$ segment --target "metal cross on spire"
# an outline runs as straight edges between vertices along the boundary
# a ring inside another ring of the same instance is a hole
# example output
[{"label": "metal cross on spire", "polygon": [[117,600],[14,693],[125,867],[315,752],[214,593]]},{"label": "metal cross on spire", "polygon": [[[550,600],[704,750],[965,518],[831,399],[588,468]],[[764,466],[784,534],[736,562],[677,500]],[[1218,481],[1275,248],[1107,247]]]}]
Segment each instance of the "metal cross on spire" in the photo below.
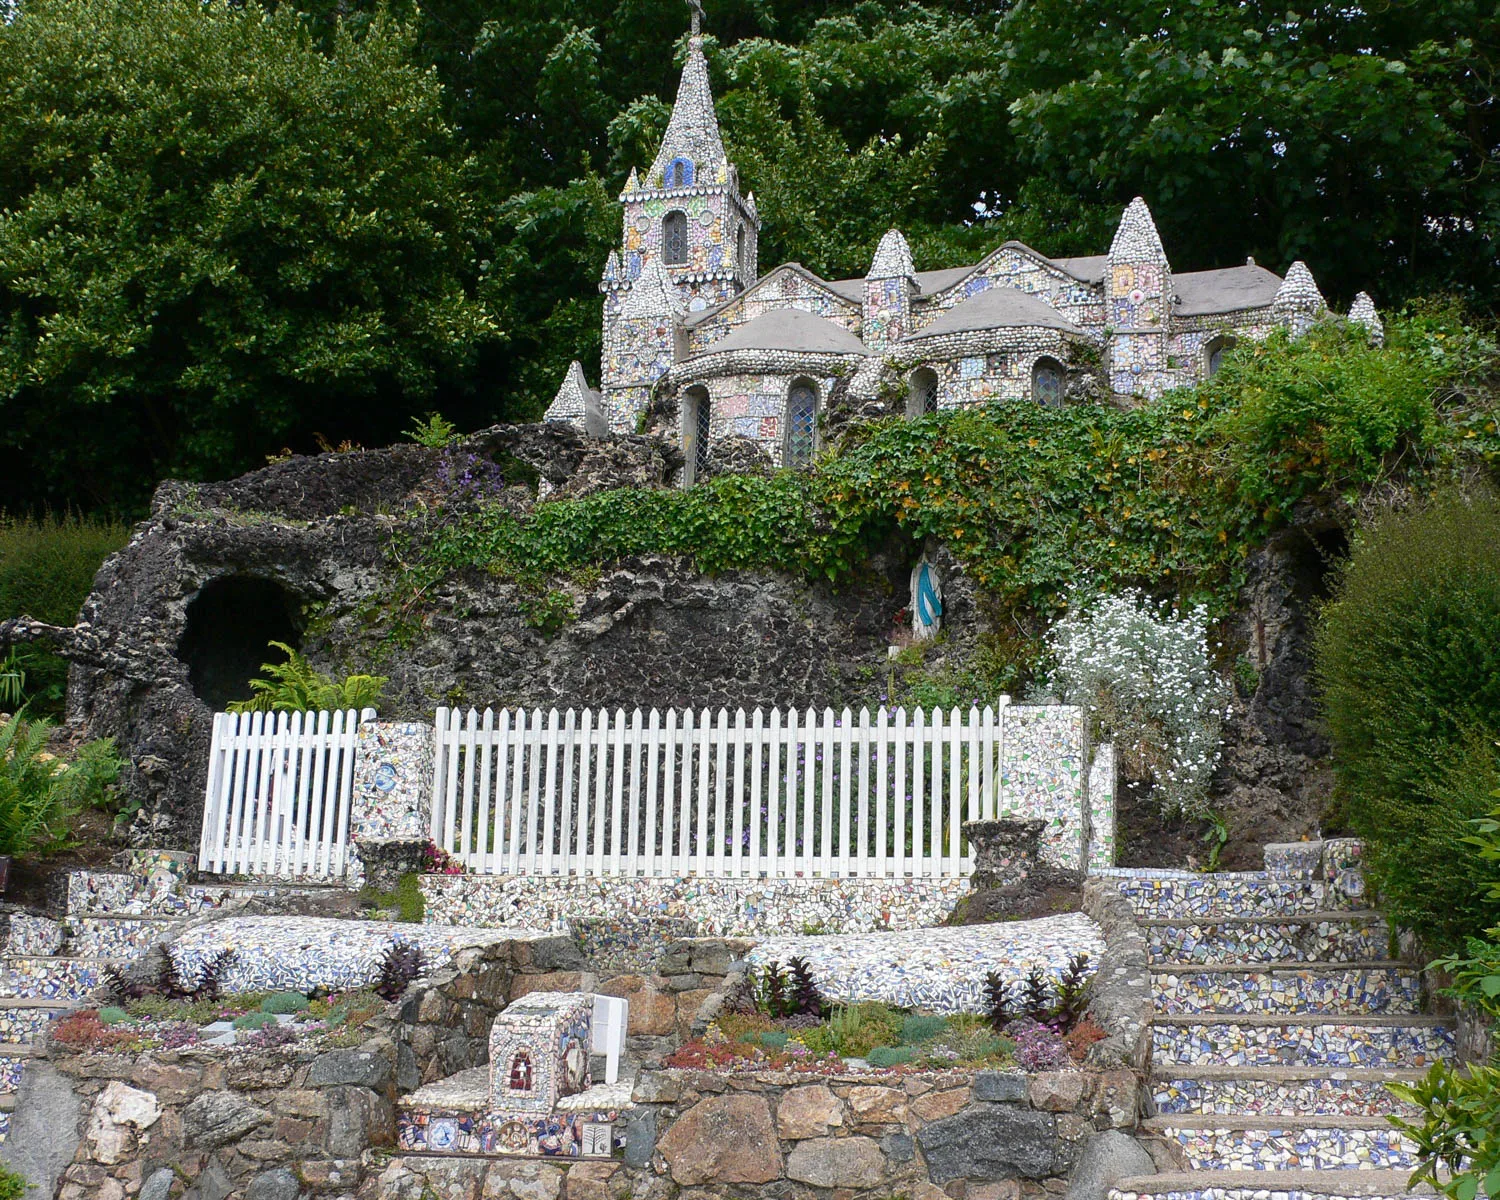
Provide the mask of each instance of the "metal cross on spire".
[{"label": "metal cross on spire", "polygon": [[685,0],[691,11],[691,25],[690,32],[692,37],[699,37],[701,33],[701,24],[704,14],[701,0]]}]

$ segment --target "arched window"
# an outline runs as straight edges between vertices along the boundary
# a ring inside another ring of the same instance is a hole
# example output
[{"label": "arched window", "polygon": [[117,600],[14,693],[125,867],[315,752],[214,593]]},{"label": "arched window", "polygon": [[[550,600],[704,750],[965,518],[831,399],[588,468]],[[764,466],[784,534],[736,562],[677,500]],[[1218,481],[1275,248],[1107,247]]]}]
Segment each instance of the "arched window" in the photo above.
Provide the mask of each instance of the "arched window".
[{"label": "arched window", "polygon": [[694,164],[686,158],[678,157],[669,162],[665,170],[665,187],[670,188],[678,188],[692,186],[694,179]]},{"label": "arched window", "polygon": [[1033,367],[1031,392],[1033,400],[1045,407],[1060,407],[1063,401],[1064,367],[1055,359],[1044,357],[1038,359]]},{"label": "arched window", "polygon": [[907,394],[907,415],[912,418],[937,411],[937,401],[938,379],[936,373],[929,368],[919,368],[909,376]]},{"label": "arched window", "polygon": [[811,463],[816,447],[816,433],[818,393],[814,384],[805,378],[793,382],[788,394],[785,428],[784,465],[791,468],[805,467]]},{"label": "arched window", "polygon": [[682,265],[688,261],[688,225],[686,213],[679,211],[674,211],[667,214],[663,221],[663,262],[668,265]]},{"label": "arched window", "polygon": [[683,413],[683,435],[685,462],[685,481],[690,484],[698,479],[707,463],[710,446],[711,402],[707,389],[701,386],[693,386],[686,391]]},{"label": "arched window", "polygon": [[1221,368],[1224,354],[1234,345],[1234,339],[1226,336],[1221,336],[1213,339],[1204,346],[1204,365],[1205,377],[1210,377],[1216,374]]}]

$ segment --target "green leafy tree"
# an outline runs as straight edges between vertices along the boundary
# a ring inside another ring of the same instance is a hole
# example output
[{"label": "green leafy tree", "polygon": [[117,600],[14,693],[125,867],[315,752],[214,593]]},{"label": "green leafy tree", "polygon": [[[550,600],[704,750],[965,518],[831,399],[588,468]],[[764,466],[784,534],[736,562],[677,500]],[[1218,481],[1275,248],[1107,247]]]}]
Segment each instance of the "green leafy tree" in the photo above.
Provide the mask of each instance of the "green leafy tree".
[{"label": "green leafy tree", "polygon": [[464,370],[497,334],[497,320],[479,296],[483,272],[474,252],[482,216],[467,161],[444,115],[438,80],[409,61],[414,32],[382,13],[371,18],[359,36],[340,26],[320,52],[296,12],[191,0],[34,0],[0,35],[0,438],[43,477],[50,494],[96,505],[130,505],[162,474],[213,475],[242,469],[286,440],[317,430],[334,439],[394,437],[417,398]]}]

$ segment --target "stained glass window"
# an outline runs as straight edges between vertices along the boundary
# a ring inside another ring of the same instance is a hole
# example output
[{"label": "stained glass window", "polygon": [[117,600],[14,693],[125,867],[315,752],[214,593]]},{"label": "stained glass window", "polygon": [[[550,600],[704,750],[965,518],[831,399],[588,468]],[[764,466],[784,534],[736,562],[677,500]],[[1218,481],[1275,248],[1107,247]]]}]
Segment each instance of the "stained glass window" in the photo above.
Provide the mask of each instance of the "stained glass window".
[{"label": "stained glass window", "polygon": [[666,215],[663,222],[663,262],[668,265],[684,265],[688,259],[688,234],[686,213],[675,211]]},{"label": "stained glass window", "polygon": [[811,384],[805,381],[798,381],[793,384],[788,396],[786,428],[785,465],[793,468],[809,465],[812,460],[816,442],[817,392]]},{"label": "stained glass window", "polygon": [[1032,396],[1037,403],[1050,407],[1057,407],[1062,404],[1064,375],[1061,364],[1052,359],[1043,358],[1038,360],[1033,369],[1032,384]]}]

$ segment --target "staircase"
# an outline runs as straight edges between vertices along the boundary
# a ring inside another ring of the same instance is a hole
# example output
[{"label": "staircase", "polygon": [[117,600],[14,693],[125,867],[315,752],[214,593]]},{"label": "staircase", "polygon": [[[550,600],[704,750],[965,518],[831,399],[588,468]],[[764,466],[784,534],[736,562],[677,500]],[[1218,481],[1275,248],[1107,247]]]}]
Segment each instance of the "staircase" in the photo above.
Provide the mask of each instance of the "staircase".
[{"label": "staircase", "polygon": [[1421,1015],[1421,979],[1413,967],[1390,960],[1390,934],[1378,914],[1366,910],[1356,842],[1338,841],[1266,847],[1266,871],[1206,875],[1156,871],[1112,871],[1141,921],[1152,963],[1155,1003],[1150,1116],[1144,1124],[1179,1165],[1175,1172],[1118,1181],[1110,1200],[1336,1200],[1347,1197],[1401,1197],[1416,1161],[1414,1145],[1383,1119],[1403,1107],[1383,1084],[1416,1079],[1435,1060],[1452,1058],[1454,1032],[1444,1021]]},{"label": "staircase", "polygon": [[11,1114],[27,1060],[35,1056],[38,1037],[60,1014],[84,1006],[92,992],[104,981],[105,967],[125,964],[163,939],[176,922],[222,904],[224,889],[155,885],[138,873],[77,871],[68,876],[64,917],[60,919],[27,914],[13,914],[0,954],[0,1142],[8,1133]]}]

